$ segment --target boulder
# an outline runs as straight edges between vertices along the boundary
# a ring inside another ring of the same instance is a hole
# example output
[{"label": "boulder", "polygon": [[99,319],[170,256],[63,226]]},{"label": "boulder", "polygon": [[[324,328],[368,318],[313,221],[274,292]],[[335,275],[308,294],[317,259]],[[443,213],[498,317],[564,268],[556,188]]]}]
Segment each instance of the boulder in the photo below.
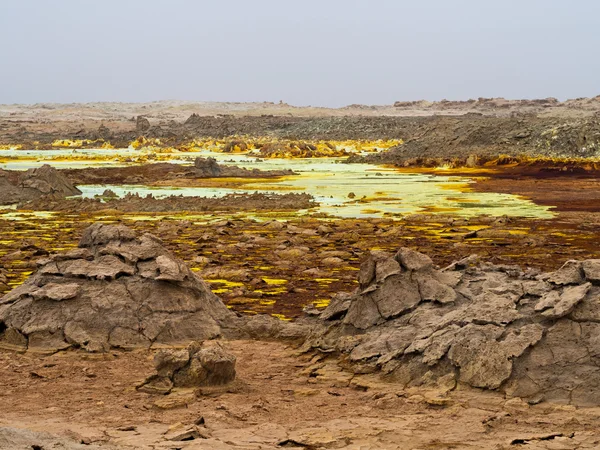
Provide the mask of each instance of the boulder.
[{"label": "boulder", "polygon": [[19,428],[13,428],[2,426],[0,429],[0,449],[23,450],[47,449],[74,450],[100,450],[108,448],[103,445],[90,444],[89,442],[83,443],[81,437],[78,439],[69,438],[62,436],[55,435],[45,432],[40,432]]},{"label": "boulder", "polygon": [[103,124],[101,124],[98,129],[96,134],[100,139],[107,140],[111,138],[112,136],[110,129]]},{"label": "boulder", "polygon": [[157,373],[148,378],[136,388],[141,392],[164,394],[169,393],[173,387],[186,388],[195,387],[219,386],[228,384],[234,381],[236,375],[235,366],[237,357],[227,352],[217,341],[206,341],[204,342],[192,342],[185,350],[161,350],[155,355],[154,362]]},{"label": "boulder", "polygon": [[207,158],[197,157],[194,162],[194,166],[197,176],[202,177],[218,177],[221,173],[222,169],[214,158]]},{"label": "boulder", "polygon": [[146,117],[141,116],[137,116],[136,119],[136,132],[139,133],[144,133],[148,131],[150,129],[151,125],[149,121]]},{"label": "boulder", "polygon": [[23,350],[51,352],[70,347],[79,347],[89,351],[107,351],[112,348],[130,348],[172,345],[187,345],[191,340],[221,337],[224,329],[236,328],[237,318],[194,272],[167,250],[159,239],[149,234],[138,236],[133,230],[121,225],[106,225],[97,223],[84,230],[78,249],[50,256],[40,260],[38,270],[21,285],[0,298],[0,347]]}]

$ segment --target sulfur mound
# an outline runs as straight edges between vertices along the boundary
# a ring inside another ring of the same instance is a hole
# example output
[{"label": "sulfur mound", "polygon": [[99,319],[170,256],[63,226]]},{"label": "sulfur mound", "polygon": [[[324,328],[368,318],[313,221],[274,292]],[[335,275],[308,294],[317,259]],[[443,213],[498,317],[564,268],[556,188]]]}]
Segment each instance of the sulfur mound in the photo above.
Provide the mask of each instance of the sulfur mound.
[{"label": "sulfur mound", "polygon": [[190,341],[216,338],[235,317],[196,274],[164,248],[160,240],[149,233],[139,237],[130,229],[121,225],[113,226],[96,223],[85,230],[77,249],[54,255],[38,262],[39,268],[24,284],[16,288],[0,299],[0,347],[21,350],[52,352],[71,347],[80,347],[93,352],[100,352],[115,348],[158,347],[162,345],[187,345]]},{"label": "sulfur mound", "polygon": [[544,400],[584,405],[600,405],[600,260],[569,261],[554,273],[537,273],[512,266],[497,266],[475,263],[473,258],[460,261],[442,270],[436,269],[428,256],[403,247],[396,255],[374,251],[362,265],[358,276],[359,288],[352,294],[339,294],[320,315],[320,323],[306,341],[304,348],[342,354],[341,363],[358,373],[380,372],[387,378],[409,387],[426,386],[452,388],[458,384],[500,391],[536,402]]},{"label": "sulfur mound", "polygon": [[81,191],[74,186],[67,178],[58,171],[49,165],[46,164],[38,168],[30,169],[20,174],[11,173],[0,169],[0,204],[10,204],[30,200],[37,199],[44,196],[55,196],[62,197],[80,195]]}]

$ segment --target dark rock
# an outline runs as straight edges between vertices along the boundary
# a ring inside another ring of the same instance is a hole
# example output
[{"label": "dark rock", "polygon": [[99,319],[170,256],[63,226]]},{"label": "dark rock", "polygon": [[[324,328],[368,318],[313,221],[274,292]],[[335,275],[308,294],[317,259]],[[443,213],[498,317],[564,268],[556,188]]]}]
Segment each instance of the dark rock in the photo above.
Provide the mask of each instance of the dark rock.
[{"label": "dark rock", "polygon": [[151,125],[149,121],[146,117],[141,116],[137,116],[136,121],[136,132],[138,133],[142,133],[142,134],[146,132],[150,129]]},{"label": "dark rock", "polygon": [[194,167],[196,171],[198,176],[203,177],[216,177],[220,176],[221,172],[221,168],[217,162],[214,158],[207,158],[197,157],[194,162]]},{"label": "dark rock", "polygon": [[118,196],[115,192],[109,189],[105,189],[102,194],[101,196],[103,197],[112,198],[117,198]]},{"label": "dark rock", "polygon": [[101,124],[97,132],[98,137],[104,140],[109,140],[112,136],[112,134],[109,128],[108,128],[103,124]]}]

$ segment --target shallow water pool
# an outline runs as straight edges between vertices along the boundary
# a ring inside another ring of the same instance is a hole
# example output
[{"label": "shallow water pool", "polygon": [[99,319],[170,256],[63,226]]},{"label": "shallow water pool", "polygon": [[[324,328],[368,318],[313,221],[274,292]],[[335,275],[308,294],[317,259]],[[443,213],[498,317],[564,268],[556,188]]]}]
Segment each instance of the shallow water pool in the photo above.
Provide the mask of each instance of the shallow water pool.
[{"label": "shallow water pool", "polygon": [[[474,192],[469,187],[473,180],[463,177],[438,176],[415,173],[401,173],[391,168],[362,164],[347,164],[335,158],[283,159],[259,159],[242,154],[226,154],[207,151],[189,152],[161,153],[161,160],[176,163],[189,163],[196,157],[213,157],[221,164],[266,170],[293,169],[297,175],[242,184],[238,187],[193,187],[126,185],[87,185],[79,186],[84,196],[89,197],[102,194],[105,189],[111,189],[120,197],[129,192],[144,195],[151,194],[158,198],[173,195],[219,197],[230,193],[259,192],[303,192],[313,195],[319,204],[317,211],[338,217],[384,217],[424,212],[453,214],[467,217],[485,214],[496,216],[504,215],[525,217],[546,218],[554,217],[549,207],[537,205],[528,199],[508,194]],[[0,150],[0,157],[24,155],[22,159],[4,160],[0,167],[8,169],[26,169],[48,163],[60,168],[128,165],[122,161],[106,160],[106,157],[125,157],[133,159],[148,155],[147,151],[130,149],[108,150],[83,150],[62,149],[48,151]]]}]

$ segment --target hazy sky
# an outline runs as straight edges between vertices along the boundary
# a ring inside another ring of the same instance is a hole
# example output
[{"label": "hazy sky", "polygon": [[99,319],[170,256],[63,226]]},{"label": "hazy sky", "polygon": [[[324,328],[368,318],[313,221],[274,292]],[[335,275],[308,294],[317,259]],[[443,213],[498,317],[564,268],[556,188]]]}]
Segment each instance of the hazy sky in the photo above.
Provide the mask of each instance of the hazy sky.
[{"label": "hazy sky", "polygon": [[296,105],[342,106],[353,103],[388,104],[398,100],[466,99],[479,97],[534,98],[553,96],[560,99],[600,95],[600,0],[587,0],[0,0],[0,103],[183,100],[236,101],[284,101]]}]

